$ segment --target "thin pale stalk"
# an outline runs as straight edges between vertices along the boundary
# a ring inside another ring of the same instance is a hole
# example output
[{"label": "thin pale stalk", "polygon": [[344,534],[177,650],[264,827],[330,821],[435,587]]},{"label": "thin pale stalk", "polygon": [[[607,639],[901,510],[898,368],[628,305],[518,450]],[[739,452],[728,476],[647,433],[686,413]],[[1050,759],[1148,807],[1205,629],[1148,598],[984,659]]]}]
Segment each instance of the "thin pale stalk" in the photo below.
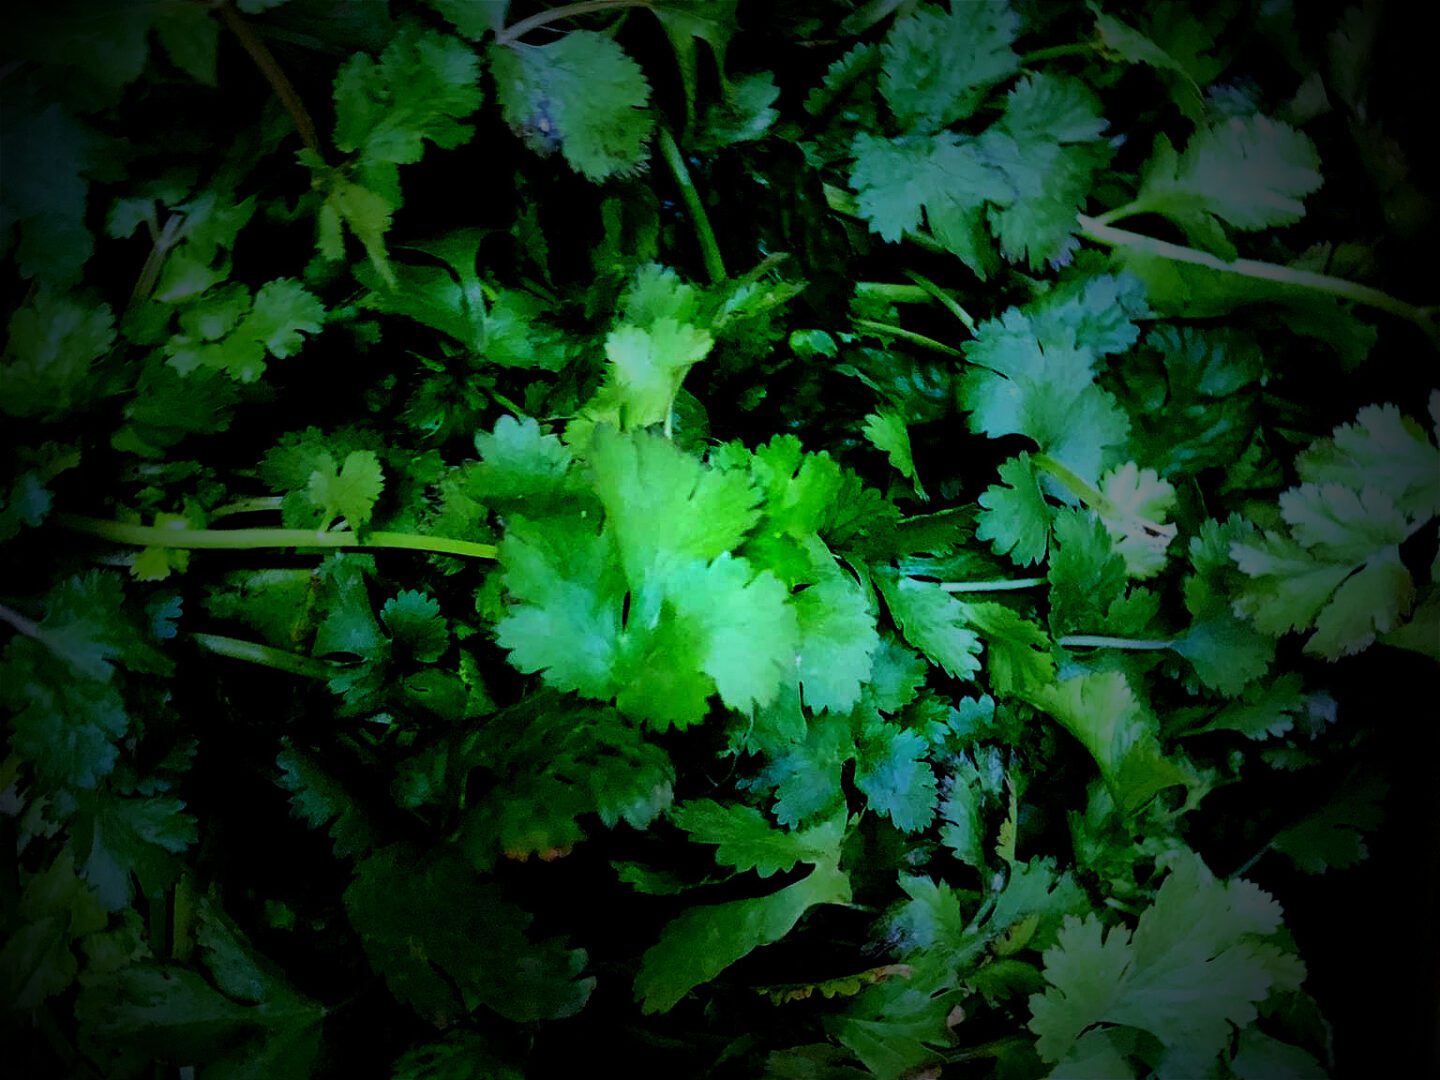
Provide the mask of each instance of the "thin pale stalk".
[{"label": "thin pale stalk", "polygon": [[1174,641],[1161,639],[1132,639],[1099,635],[1068,635],[1058,639],[1058,645],[1069,648],[1104,648],[1129,651],[1154,651],[1171,649],[1174,645]]},{"label": "thin pale stalk", "polygon": [[892,337],[929,350],[954,358],[963,358],[964,354],[959,350],[928,337],[895,325],[868,319],[854,319],[853,323],[856,327],[868,330],[878,336]]},{"label": "thin pale stalk", "polygon": [[279,548],[399,549],[475,558],[494,559],[498,553],[494,545],[412,534],[381,532],[368,533],[363,538],[352,532],[327,532],[299,529],[271,529],[263,528],[222,530],[170,528],[140,525],[68,514],[56,516],[59,523],[72,530],[120,543],[141,546],[204,550],[237,550]]},{"label": "thin pale stalk", "polygon": [[516,41],[532,31],[552,23],[606,10],[649,6],[649,0],[580,0],[580,1],[539,12],[497,32],[495,39],[498,44],[507,45]]},{"label": "thin pale stalk", "polygon": [[[1277,264],[1247,259],[1226,260],[1212,254],[1114,227],[1101,218],[1079,215],[1077,220],[1085,237],[1107,246],[1126,248],[1169,260],[1282,285],[1315,291],[1393,314],[1415,324],[1440,347],[1440,325],[1436,321],[1433,307],[1425,308],[1405,302],[1381,290],[1345,279]],[[1120,207],[1128,214],[1136,211]]]},{"label": "thin pale stalk", "polygon": [[286,109],[305,147],[318,157],[323,155],[314,124],[302,100],[267,46],[245,19],[226,0],[212,9],[245,49],[269,83],[273,91]]},{"label": "thin pale stalk", "polygon": [[962,582],[944,582],[939,586],[945,591],[951,593],[966,593],[1021,590],[1046,585],[1049,579],[1042,577],[1031,578],[982,580]]}]

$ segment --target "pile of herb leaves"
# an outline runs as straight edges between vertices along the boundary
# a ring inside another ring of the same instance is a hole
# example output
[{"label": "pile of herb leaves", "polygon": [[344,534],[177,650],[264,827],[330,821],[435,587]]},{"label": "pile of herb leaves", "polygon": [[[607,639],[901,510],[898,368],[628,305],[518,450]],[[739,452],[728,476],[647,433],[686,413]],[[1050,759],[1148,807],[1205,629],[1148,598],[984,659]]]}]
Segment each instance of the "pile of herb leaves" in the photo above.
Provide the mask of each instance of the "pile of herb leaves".
[{"label": "pile of herb leaves", "polygon": [[51,0],[10,11],[0,80],[6,345],[0,363],[0,707],[6,719],[0,779],[0,1003],[12,1076],[372,1077],[441,1080],[589,1075],[820,1078],[1422,1075],[1435,1004],[1435,664],[1440,658],[1440,441],[1433,176],[1410,158],[1434,117],[1411,74],[1433,64],[1416,8],[1272,1],[1059,4],[1027,0],[598,0],[555,8],[518,0]]}]

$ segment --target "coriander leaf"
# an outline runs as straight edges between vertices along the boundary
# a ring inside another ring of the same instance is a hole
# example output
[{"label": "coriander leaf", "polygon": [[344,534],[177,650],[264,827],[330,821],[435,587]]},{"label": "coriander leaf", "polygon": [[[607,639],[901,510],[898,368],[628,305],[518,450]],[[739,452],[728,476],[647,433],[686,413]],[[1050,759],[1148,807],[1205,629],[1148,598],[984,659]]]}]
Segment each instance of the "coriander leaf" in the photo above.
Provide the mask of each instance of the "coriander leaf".
[{"label": "coriander leaf", "polygon": [[291,812],[313,829],[327,826],[337,858],[348,858],[365,854],[373,847],[374,841],[369,822],[343,784],[327,771],[317,756],[284,740],[284,746],[275,760],[280,772],[278,785],[290,793]]},{"label": "coriander leaf", "polygon": [[108,354],[115,342],[114,314],[107,304],[83,304],[70,296],[42,288],[10,317],[8,340],[0,366],[6,390],[0,396],[0,408],[10,416],[52,420],[91,403],[106,391],[107,379],[95,366]]},{"label": "coriander leaf", "polygon": [[1276,970],[1286,962],[1277,946],[1255,940],[1273,934],[1281,925],[1280,905],[1248,881],[1217,882],[1196,855],[1179,858],[1133,933],[1114,927],[1107,934],[1096,916],[1067,919],[1056,945],[1045,953],[1046,993],[1031,996],[1031,1029],[1040,1037],[1036,1047],[1046,1061],[1062,1061],[1080,1036],[1095,1023],[1112,1023],[1149,1031],[1167,1048],[1206,1061],[1223,1051],[1234,1025],[1243,1027],[1257,1017],[1257,1007],[1280,977]]},{"label": "coriander leaf", "polygon": [[919,228],[923,219],[937,240],[984,280],[999,266],[985,229],[984,216],[986,200],[1008,200],[1013,192],[1006,178],[984,158],[974,142],[945,132],[932,137],[913,136],[895,140],[883,139],[862,131],[852,146],[854,163],[849,182],[858,195],[857,208],[861,217],[886,241],[895,242]]},{"label": "coriander leaf", "polygon": [[890,818],[897,828],[908,833],[928,827],[934,816],[938,794],[936,777],[927,759],[928,745],[919,733],[884,723],[860,742],[855,779],[856,787],[866,796],[872,811]]},{"label": "coriander leaf", "polygon": [[108,915],[90,888],[76,876],[73,853],[66,847],[48,867],[26,879],[14,908],[14,918],[7,927],[7,939],[0,951],[0,990],[13,1009],[30,1009],[71,987],[80,968],[72,951],[72,941],[105,929]]},{"label": "coriander leaf", "polygon": [[1400,558],[1399,546],[1415,528],[1385,492],[1372,486],[1357,490],[1337,484],[1305,484],[1281,494],[1280,511],[1290,535],[1267,530],[1261,536],[1232,542],[1231,553],[1240,569],[1251,579],[1236,604],[1262,631],[1274,635],[1315,626],[1305,650],[1331,660],[1363,650],[1380,634],[1390,630],[1409,612],[1414,598],[1414,582]]},{"label": "coriander leaf", "polygon": [[328,454],[322,457],[308,479],[307,490],[310,500],[321,513],[321,521],[328,524],[338,517],[343,517],[353,530],[363,530],[370,521],[374,506],[384,487],[384,474],[377,456],[372,451],[356,450],[349,453],[338,468]]},{"label": "coriander leaf", "polygon": [[1221,222],[1246,231],[1293,223],[1305,215],[1303,198],[1320,188],[1319,160],[1309,137],[1289,126],[1260,115],[1235,117],[1194,132],[1183,153],[1178,153],[1165,135],[1158,136],[1150,159],[1142,170],[1141,185],[1129,213],[1150,212],[1166,216],[1182,229],[1191,243],[1231,259],[1236,251],[1225,235]]},{"label": "coriander leaf", "polygon": [[861,432],[871,444],[888,456],[891,465],[904,477],[912,482],[917,498],[928,500],[914,463],[909,432],[902,416],[890,409],[867,415]]},{"label": "coriander leaf", "polygon": [[[1296,469],[1303,482],[1320,486],[1335,484],[1357,491],[1372,487],[1386,494],[1402,514],[1416,519],[1440,514],[1440,450],[1417,422],[1402,414],[1395,405],[1371,405],[1360,410],[1355,422],[1338,426],[1330,437],[1315,442],[1296,458]],[[1439,412],[1440,390],[1431,394],[1431,412]]]},{"label": "coriander leaf", "polygon": [[862,685],[870,680],[873,655],[880,644],[874,617],[864,592],[855,580],[836,569],[794,598],[794,608],[799,630],[798,673],[806,705],[814,711],[828,710],[842,712],[854,706],[860,697]]},{"label": "coriander leaf", "polygon": [[[665,317],[656,321],[647,329],[629,325],[619,327],[607,336],[604,349],[608,363],[606,383],[585,410],[592,422],[610,421],[622,430],[630,430],[669,420],[676,396],[689,369],[709,354],[714,343],[709,333]],[[567,435],[573,443],[577,429],[573,424]]]},{"label": "coriander leaf", "polygon": [[179,863],[170,856],[182,853],[198,838],[195,819],[184,812],[185,803],[175,798],[128,798],[101,791],[82,800],[74,825],[81,874],[94,889],[106,911],[120,911],[134,900],[135,891],[130,877],[134,873],[147,897],[156,895],[173,884],[180,871]]},{"label": "coriander leaf", "polygon": [[1117,803],[1127,812],[1136,811],[1160,790],[1173,785],[1189,785],[1191,774],[1161,752],[1155,719],[1135,695],[1124,674],[1117,671],[1084,673],[1033,691],[1032,702],[1052,716],[1083,744],[1099,766],[1100,772]]},{"label": "coriander leaf", "polygon": [[1023,695],[1049,682],[1055,673],[1055,664],[1050,654],[1050,639],[1039,626],[1002,604],[990,602],[961,602],[963,617],[980,635],[987,649],[985,670],[992,688],[999,695]]},{"label": "coriander leaf", "polygon": [[1007,555],[1018,565],[1031,565],[1045,558],[1049,537],[1051,513],[1028,453],[1022,453],[999,466],[1000,484],[992,485],[977,499],[982,508],[975,533],[976,539],[989,542],[996,555]]},{"label": "coriander leaf", "polygon": [[833,849],[808,876],[768,896],[688,909],[664,928],[657,943],[644,953],[634,989],[644,1013],[668,1012],[692,989],[717,977],[723,970],[758,947],[781,940],[810,908],[820,904],[848,903],[852,897],[848,877],[838,867],[838,828]]},{"label": "coriander leaf", "polygon": [[1224,64],[1207,55],[1214,49],[1215,42],[1208,30],[1189,13],[1167,7],[1166,18],[1151,18],[1151,36],[1092,5],[1096,18],[1096,29],[1105,50],[1132,64],[1143,64],[1155,70],[1182,114],[1197,125],[1204,122],[1206,111],[1203,90],[1222,70]]},{"label": "coriander leaf", "polygon": [[481,503],[503,511],[522,511],[530,515],[547,513],[584,500],[586,495],[571,473],[572,453],[556,436],[543,434],[537,421],[529,417],[519,419],[506,415],[500,418],[491,432],[480,432],[475,437],[475,446],[481,457],[480,463],[467,467],[464,486]]},{"label": "coriander leaf", "polygon": [[504,118],[534,151],[547,155],[558,147],[568,163],[588,179],[597,182],[614,175],[632,175],[642,166],[654,119],[647,107],[651,89],[639,65],[611,37],[578,29],[545,46],[491,46],[489,60]]},{"label": "coriander leaf", "polygon": [[721,804],[709,799],[690,801],[671,810],[671,819],[697,843],[716,845],[715,861],[740,871],[753,870],[763,879],[779,871],[788,871],[798,862],[818,863],[832,857],[839,842],[844,823],[839,816],[804,832],[783,831],[773,827],[757,809],[741,804]]},{"label": "coriander leaf", "polygon": [[449,646],[449,636],[445,619],[441,616],[439,603],[426,593],[412,590],[403,590],[382,605],[380,617],[396,643],[404,647],[417,662],[427,664],[436,662]]},{"label": "coriander leaf", "polygon": [[1019,59],[1010,47],[1019,31],[1019,18],[1003,0],[952,3],[950,13],[926,4],[895,23],[883,41],[880,91],[901,125],[908,130],[935,131],[970,115],[980,105],[989,89],[1018,71]]},{"label": "coriander leaf", "polygon": [[1076,630],[1090,632],[1100,629],[1116,634],[1137,634],[1144,630],[1158,612],[1158,596],[1141,588],[1127,591],[1128,577],[1123,559],[1115,552],[1110,535],[1096,514],[1065,508],[1055,512],[1053,545],[1047,575],[1050,585],[1050,628],[1057,637]]},{"label": "coriander leaf", "polygon": [[363,160],[413,164],[421,159],[426,139],[445,150],[459,146],[472,136],[472,126],[461,122],[480,106],[479,65],[474,53],[461,42],[444,34],[404,25],[377,60],[358,53],[342,66],[333,83],[336,112],[335,144],[342,152],[358,152]]},{"label": "coriander leaf", "polygon": [[635,585],[644,580],[647,572],[673,559],[712,559],[736,547],[757,518],[757,494],[744,475],[707,468],[660,436],[641,432],[625,437],[609,429],[599,430],[589,456],[595,490],[605,510],[607,530],[614,536],[628,579]]},{"label": "coriander leaf", "polygon": [[1387,786],[1375,779],[1348,782],[1323,806],[1303,820],[1282,830],[1271,843],[1271,847],[1283,854],[1307,874],[1324,874],[1328,868],[1344,869],[1357,865],[1369,855],[1363,836],[1378,828],[1384,818],[1384,802],[1388,793]]},{"label": "coriander leaf", "polygon": [[1113,550],[1124,559],[1128,575],[1134,578],[1147,578],[1164,569],[1167,549],[1177,533],[1176,526],[1164,523],[1164,518],[1176,505],[1175,489],[1150,469],[1141,469],[1132,461],[1107,471],[1099,479],[1099,489],[1105,500],[1098,507],[1102,522],[1114,541]]},{"label": "coriander leaf", "polygon": [[428,858],[398,843],[379,850],[359,864],[356,877],[344,894],[345,907],[371,962],[396,997],[433,1022],[445,1024],[461,1021],[480,1003],[517,1023],[572,1015],[586,1004],[595,979],[579,977],[587,956],[554,940],[534,941],[527,932],[532,916],[502,898],[494,884],[481,884],[473,872],[452,854]]},{"label": "coriander leaf", "polygon": [[907,641],[953,677],[965,679],[979,671],[980,641],[973,631],[967,628],[964,606],[936,584],[905,577],[893,581],[879,576],[877,581],[892,616]]}]

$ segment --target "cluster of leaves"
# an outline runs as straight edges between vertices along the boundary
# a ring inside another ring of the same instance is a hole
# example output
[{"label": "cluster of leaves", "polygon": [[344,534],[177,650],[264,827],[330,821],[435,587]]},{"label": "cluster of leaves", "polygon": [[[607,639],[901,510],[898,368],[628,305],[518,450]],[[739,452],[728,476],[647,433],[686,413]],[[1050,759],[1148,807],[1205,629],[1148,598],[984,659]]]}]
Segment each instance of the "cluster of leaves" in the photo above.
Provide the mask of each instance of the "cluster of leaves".
[{"label": "cluster of leaves", "polygon": [[[144,1076],[163,1063],[209,1077],[367,1074],[431,1080],[558,1074],[606,1056],[657,1074],[772,1077],[1313,1076],[1337,1063],[1287,912],[1316,901],[1296,878],[1358,864],[1385,810],[1385,777],[1363,768],[1365,664],[1380,658],[1418,685],[1440,660],[1440,391],[1425,383],[1435,315],[1389,296],[1385,224],[1424,225],[1400,150],[1366,108],[1364,48],[1380,34],[1367,8],[1332,17],[1278,5],[1051,6],[997,1],[739,4],[734,0],[603,0],[558,8],[451,0],[223,0],[211,5],[72,0],[21,15],[7,66],[1,235],[13,300],[0,372],[5,472],[0,478],[0,682],[4,1026],[28,1075]],[[1351,136],[1386,195],[1372,220],[1326,192],[1354,164]],[[1331,34],[1321,59],[1295,45]]]}]

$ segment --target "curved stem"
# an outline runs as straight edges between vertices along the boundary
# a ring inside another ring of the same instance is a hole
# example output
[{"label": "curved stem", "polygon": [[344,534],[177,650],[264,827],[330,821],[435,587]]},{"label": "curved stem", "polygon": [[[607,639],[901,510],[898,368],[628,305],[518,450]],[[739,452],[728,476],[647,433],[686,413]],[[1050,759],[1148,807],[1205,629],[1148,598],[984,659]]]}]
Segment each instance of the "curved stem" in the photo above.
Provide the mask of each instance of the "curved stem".
[{"label": "curved stem", "polygon": [[879,336],[892,337],[929,350],[954,358],[961,359],[965,355],[959,350],[928,337],[901,327],[875,320],[865,319],[853,319],[853,324],[857,327],[867,330]]},{"label": "curved stem", "polygon": [[962,582],[942,582],[940,586],[942,590],[951,593],[963,593],[1018,590],[1047,585],[1048,579],[1044,577],[1027,578],[982,580]]},{"label": "curved stem", "polygon": [[[1415,323],[1440,347],[1440,327],[1430,309],[1408,303],[1378,289],[1341,278],[1286,266],[1247,259],[1225,260],[1216,255],[1113,227],[1104,218],[1116,216],[1117,210],[1097,219],[1081,214],[1077,219],[1083,233],[1087,238],[1110,247],[1123,247],[1158,257],[1286,286],[1312,290],[1387,312]],[[1138,204],[1120,208],[1128,216]]]},{"label": "curved stem", "polygon": [[649,6],[649,0],[581,0],[577,2],[539,12],[497,32],[495,39],[497,44],[508,45],[534,30],[554,22],[610,9]]},{"label": "curved stem", "polygon": [[498,553],[494,545],[412,534],[381,532],[368,533],[363,538],[352,532],[325,532],[312,530],[259,528],[226,530],[184,529],[140,525],[62,513],[55,518],[68,529],[120,543],[142,546],[204,550],[237,550],[275,548],[320,548],[399,549],[494,560]]},{"label": "curved stem", "polygon": [[305,147],[318,157],[324,158],[313,121],[294,87],[266,45],[249,24],[232,6],[229,0],[223,0],[212,9],[234,34],[269,83],[273,91],[286,109]]},{"label": "curved stem", "polygon": [[658,143],[663,157],[672,174],[692,220],[706,270],[712,283],[720,283],[728,278],[716,239],[699,193],[694,184],[677,143],[668,129],[662,125],[658,129]]},{"label": "curved stem", "polygon": [[1069,648],[1083,647],[1090,648],[1106,648],[1130,651],[1154,651],[1174,648],[1173,640],[1149,639],[1133,639],[1096,635],[1067,635],[1058,639],[1057,644]]},{"label": "curved stem", "polygon": [[252,663],[293,674],[316,679],[327,679],[335,673],[336,665],[254,642],[217,635],[197,633],[189,636],[200,647],[215,654]]},{"label": "curved stem", "polygon": [[262,496],[242,498],[223,505],[210,512],[210,518],[213,519],[247,513],[281,511],[283,500],[280,496]]},{"label": "curved stem", "polygon": [[973,337],[976,332],[976,324],[973,318],[953,297],[927,278],[912,270],[905,270],[906,275],[929,293],[951,312],[965,327]]}]

